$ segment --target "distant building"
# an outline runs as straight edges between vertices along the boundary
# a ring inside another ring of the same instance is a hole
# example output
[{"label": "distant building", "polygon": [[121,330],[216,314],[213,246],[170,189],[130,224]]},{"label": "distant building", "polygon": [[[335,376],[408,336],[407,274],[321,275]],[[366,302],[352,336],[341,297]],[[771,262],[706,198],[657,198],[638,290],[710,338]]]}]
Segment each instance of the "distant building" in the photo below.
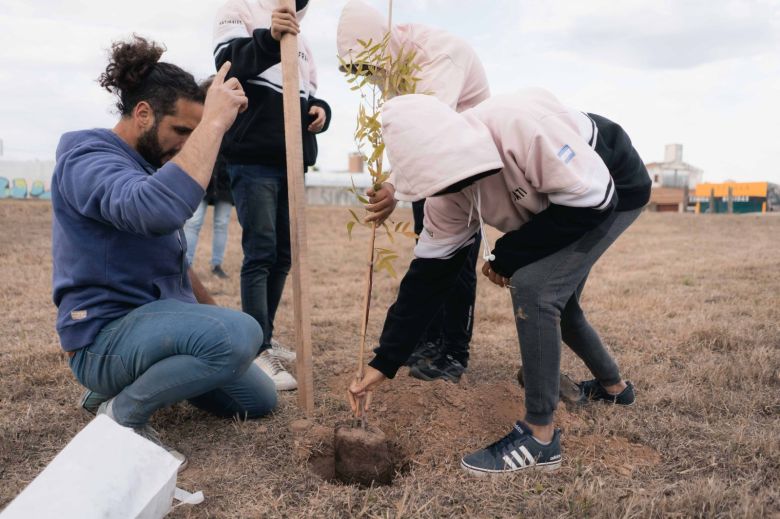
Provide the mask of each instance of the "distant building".
[{"label": "distant building", "polygon": [[683,144],[668,144],[665,148],[664,162],[654,162],[645,164],[652,181],[651,199],[647,210],[659,212],[684,212],[688,209],[689,201],[689,192],[702,182],[703,176],[703,171],[683,161]]},{"label": "distant building", "polygon": [[657,187],[652,189],[650,202],[647,207],[647,211],[658,212],[685,212],[688,205],[686,198],[686,188]]},{"label": "distant building", "polygon": [[667,188],[683,188],[687,186],[690,189],[694,189],[703,179],[703,171],[696,167],[683,161],[683,144],[668,144],[665,148],[665,156],[663,162],[653,162],[646,164],[647,169],[652,181],[652,188],[662,187]]},{"label": "distant building", "polygon": [[695,203],[695,213],[747,213],[780,211],[780,185],[766,182],[728,182],[699,184],[691,198],[691,202]]},{"label": "distant building", "polygon": [[8,160],[0,158],[0,199],[10,198],[17,199],[50,199],[49,185],[54,167],[54,161],[30,160],[26,161]]}]

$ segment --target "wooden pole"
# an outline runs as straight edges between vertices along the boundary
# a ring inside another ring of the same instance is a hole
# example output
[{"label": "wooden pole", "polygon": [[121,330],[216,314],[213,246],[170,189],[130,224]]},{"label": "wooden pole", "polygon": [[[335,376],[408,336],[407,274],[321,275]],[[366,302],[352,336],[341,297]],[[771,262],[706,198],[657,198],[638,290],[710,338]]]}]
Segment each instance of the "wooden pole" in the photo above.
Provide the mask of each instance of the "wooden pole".
[{"label": "wooden pole", "polygon": [[361,331],[359,357],[358,364],[358,379],[362,380],[364,374],[365,352],[365,348],[370,311],[370,307],[373,282],[374,259],[375,249],[376,225],[373,221],[370,238],[365,288],[363,313],[363,317],[361,325]]},{"label": "wooden pole", "polygon": [[[370,313],[371,298],[373,285],[373,276],[375,251],[376,223],[372,221],[371,230],[371,235],[369,241],[369,247],[364,299],[363,313],[361,325],[361,331],[358,361],[358,367],[356,377],[357,382],[362,381],[365,371],[365,350],[368,324]],[[361,420],[361,427],[366,428],[366,419],[364,409],[364,398],[359,398],[357,402],[357,411],[355,416]]]},{"label": "wooden pole", "polygon": [[714,192],[714,188],[710,190],[710,200],[709,202],[710,206],[708,211],[711,215],[716,213],[715,205],[716,201]]},{"label": "wooden pole", "polygon": [[[298,384],[298,405],[309,416],[314,409],[312,358],[311,325],[310,321],[311,307],[307,246],[304,181],[302,141],[302,126],[300,102],[298,68],[298,45],[297,36],[292,34],[283,34],[281,41],[281,60],[283,80],[284,128],[285,134],[292,268],[294,321],[296,349],[296,373]],[[281,0],[281,5],[289,8],[295,13],[295,0]]]},{"label": "wooden pole", "polygon": [[734,210],[734,203],[733,190],[732,186],[728,186],[727,203],[727,213],[729,214],[733,214]]}]

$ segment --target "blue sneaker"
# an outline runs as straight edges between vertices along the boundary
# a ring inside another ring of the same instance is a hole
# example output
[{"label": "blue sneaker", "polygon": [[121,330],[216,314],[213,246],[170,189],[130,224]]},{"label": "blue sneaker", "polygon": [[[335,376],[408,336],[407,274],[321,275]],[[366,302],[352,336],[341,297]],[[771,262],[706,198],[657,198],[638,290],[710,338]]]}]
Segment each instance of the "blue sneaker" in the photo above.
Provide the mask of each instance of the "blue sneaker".
[{"label": "blue sneaker", "polygon": [[461,462],[462,468],[471,474],[477,476],[509,474],[527,469],[556,470],[561,466],[560,429],[556,429],[551,442],[544,446],[534,438],[530,429],[523,422],[518,421],[510,432],[503,438],[485,448],[464,457]]}]

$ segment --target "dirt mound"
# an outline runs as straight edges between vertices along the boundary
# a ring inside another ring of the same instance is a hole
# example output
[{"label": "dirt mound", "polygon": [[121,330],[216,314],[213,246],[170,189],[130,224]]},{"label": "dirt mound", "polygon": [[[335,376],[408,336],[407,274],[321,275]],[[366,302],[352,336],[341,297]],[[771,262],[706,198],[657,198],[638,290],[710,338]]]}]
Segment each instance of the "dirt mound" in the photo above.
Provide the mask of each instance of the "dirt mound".
[{"label": "dirt mound", "polygon": [[[375,393],[370,416],[371,423],[381,427],[391,442],[397,445],[403,457],[408,463],[435,466],[457,462],[464,454],[483,447],[506,434],[517,420],[524,416],[523,391],[515,381],[497,382],[477,382],[465,376],[458,385],[443,381],[425,382],[409,377],[403,369],[394,380],[387,382]],[[635,467],[658,464],[660,457],[652,448],[631,442],[625,438],[617,436],[608,437],[580,432],[588,429],[583,416],[584,409],[570,411],[562,402],[556,413],[556,424],[563,431],[563,448],[578,452],[604,469],[623,474],[630,473]],[[331,380],[330,387],[335,393],[346,387],[351,375],[342,375]]]}]

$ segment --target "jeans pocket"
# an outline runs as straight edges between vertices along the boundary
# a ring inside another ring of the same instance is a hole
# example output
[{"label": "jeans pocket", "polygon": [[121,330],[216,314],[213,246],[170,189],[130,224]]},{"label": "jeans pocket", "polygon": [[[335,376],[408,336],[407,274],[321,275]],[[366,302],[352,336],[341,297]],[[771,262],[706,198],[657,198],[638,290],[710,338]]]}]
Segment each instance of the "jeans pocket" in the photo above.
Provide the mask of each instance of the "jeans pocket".
[{"label": "jeans pocket", "polygon": [[105,395],[116,395],[125,387],[130,384],[133,380],[126,368],[123,359],[118,355],[105,355],[86,351],[84,361],[79,374],[77,372],[77,377],[82,384],[89,389]]}]

